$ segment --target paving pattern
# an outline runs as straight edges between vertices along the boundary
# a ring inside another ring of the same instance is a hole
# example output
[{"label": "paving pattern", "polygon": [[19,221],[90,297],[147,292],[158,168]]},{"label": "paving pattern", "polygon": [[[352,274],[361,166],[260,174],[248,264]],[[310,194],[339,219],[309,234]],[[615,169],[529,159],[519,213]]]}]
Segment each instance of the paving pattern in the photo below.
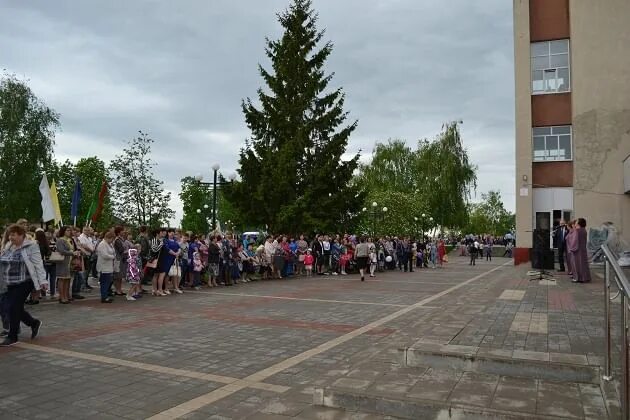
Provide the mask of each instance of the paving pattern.
[{"label": "paving pattern", "polygon": [[427,345],[447,345],[462,349],[473,348],[480,354],[501,354],[506,358],[541,357],[580,361],[584,365],[601,365],[603,289],[600,279],[589,285],[573,285],[565,278],[545,283],[527,280],[525,268],[513,267],[503,258],[469,267],[465,258],[454,257],[446,268],[417,270],[412,273],[387,272],[361,283],[356,276],[326,276],[251,283],[160,298],[145,297],[135,303],[117,299],[113,305],[102,305],[95,297],[68,306],[45,302],[31,309],[33,314],[45,321],[40,338],[0,351],[0,419],[102,419],[307,419],[381,419],[383,415],[346,411],[312,405],[315,391],[330,387],[379,396],[418,398],[570,418],[591,418],[588,413],[608,415],[598,386],[591,384],[560,384],[550,381],[471,372],[451,372],[429,367],[407,368],[399,364],[400,348]]}]

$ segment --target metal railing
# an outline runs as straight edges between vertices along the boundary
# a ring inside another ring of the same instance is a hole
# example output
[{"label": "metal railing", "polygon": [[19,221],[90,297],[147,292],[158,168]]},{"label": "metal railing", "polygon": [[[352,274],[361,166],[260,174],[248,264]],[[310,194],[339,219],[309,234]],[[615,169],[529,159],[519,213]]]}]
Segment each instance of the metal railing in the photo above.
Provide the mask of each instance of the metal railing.
[{"label": "metal railing", "polygon": [[[621,394],[620,396],[622,419],[626,420],[630,420],[630,400],[629,396],[630,388],[630,376],[628,371],[629,363],[629,344],[628,333],[629,323],[628,312],[630,301],[630,283],[618,263],[615,255],[605,243],[601,248],[604,254],[605,264],[605,290],[604,294],[605,304],[605,327],[606,349],[604,372],[603,379],[607,381],[612,380],[612,370],[611,355],[612,349],[611,326],[611,301],[620,295],[620,320],[621,324],[620,333],[621,352],[620,350],[621,365],[620,363],[621,373],[620,381],[621,389]],[[611,283],[613,279],[618,290],[616,296],[610,297],[610,293]]]}]

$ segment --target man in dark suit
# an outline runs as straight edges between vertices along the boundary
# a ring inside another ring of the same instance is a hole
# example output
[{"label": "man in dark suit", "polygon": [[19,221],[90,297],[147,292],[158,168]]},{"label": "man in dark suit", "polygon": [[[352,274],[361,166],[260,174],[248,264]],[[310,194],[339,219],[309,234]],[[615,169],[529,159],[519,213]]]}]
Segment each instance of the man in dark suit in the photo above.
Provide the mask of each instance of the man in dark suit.
[{"label": "man in dark suit", "polygon": [[561,220],[559,225],[556,229],[554,233],[554,241],[556,244],[558,251],[559,272],[564,272],[565,268],[564,261],[567,250],[566,249],[566,243],[565,239],[567,232],[565,221]]}]

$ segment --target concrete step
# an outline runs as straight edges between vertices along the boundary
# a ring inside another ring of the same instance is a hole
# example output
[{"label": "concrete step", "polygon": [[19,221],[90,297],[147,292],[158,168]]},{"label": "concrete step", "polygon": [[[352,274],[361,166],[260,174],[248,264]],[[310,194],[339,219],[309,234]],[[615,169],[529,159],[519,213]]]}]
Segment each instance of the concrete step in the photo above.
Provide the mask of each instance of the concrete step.
[{"label": "concrete step", "polygon": [[372,413],[379,416],[399,419],[428,420],[486,420],[490,419],[501,420],[556,420],[563,419],[566,417],[538,415],[530,413],[520,413],[439,401],[424,400],[407,397],[401,398],[386,396],[333,388],[315,389],[313,405],[352,411],[360,411],[366,413]]},{"label": "concrete step", "polygon": [[446,345],[421,343],[398,351],[398,361],[402,366],[411,367],[445,369],[459,371],[525,378],[531,378],[559,382],[600,384],[600,367],[594,363],[590,364],[586,356],[582,355],[525,351],[508,351],[499,349],[493,350],[470,346]]},{"label": "concrete step", "polygon": [[373,380],[366,380],[349,377],[340,379],[328,387],[314,390],[313,401],[314,405],[406,419],[440,420],[451,419],[499,419],[503,420],[540,419],[600,419],[617,418],[618,410],[610,410],[598,385],[578,383],[558,383],[531,379],[504,377],[493,375],[433,370],[429,368],[423,375],[410,381],[410,377],[400,373],[380,377]]}]

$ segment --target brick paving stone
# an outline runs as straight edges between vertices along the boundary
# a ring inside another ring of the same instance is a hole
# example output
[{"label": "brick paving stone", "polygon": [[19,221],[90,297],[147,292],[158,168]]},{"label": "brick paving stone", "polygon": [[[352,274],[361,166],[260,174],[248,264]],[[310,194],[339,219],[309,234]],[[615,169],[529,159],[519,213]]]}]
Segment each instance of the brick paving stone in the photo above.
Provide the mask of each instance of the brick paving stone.
[{"label": "brick paving stone", "polygon": [[538,394],[537,413],[539,414],[556,416],[566,418],[583,418],[582,402],[579,389],[576,384],[563,384],[544,381],[539,381]]},{"label": "brick paving stone", "polygon": [[[26,418],[47,417],[60,418],[146,418],[222,387],[226,384],[175,375],[159,366],[242,379],[404,308],[384,305],[410,305],[452,287],[507,261],[499,259],[470,268],[465,260],[455,257],[443,270],[418,270],[413,273],[378,273],[377,278],[361,283],[356,276],[257,282],[230,288],[211,289],[158,299],[149,297],[130,303],[117,299],[113,305],[102,305],[94,299],[68,305],[42,304],[30,309],[46,322],[37,345],[136,362],[159,368],[154,372],[20,348],[0,350],[0,412]],[[562,388],[550,383],[539,384],[534,392],[528,384],[522,394],[515,395],[516,385],[502,378],[450,371],[440,371],[427,367],[410,370],[401,365],[398,350],[420,341],[459,348],[479,347],[477,354],[487,357],[516,358],[534,353],[551,353],[551,361],[601,364],[602,338],[602,296],[598,279],[591,285],[575,285],[560,276],[555,285],[527,281],[524,267],[505,266],[484,277],[399,316],[381,326],[270,375],[264,382],[290,387],[284,394],[246,388],[185,414],[185,418],[347,418],[383,418],[363,413],[347,413],[310,406],[314,389],[342,384],[373,393],[456,402],[498,408],[520,403],[523,412],[531,413],[533,391],[540,407],[551,393],[559,398],[558,410],[581,394],[585,403],[580,416],[601,414],[601,402],[592,386]],[[264,296],[288,297],[292,299],[271,299]],[[569,416],[578,414],[566,407]],[[496,299],[508,295],[513,299]]]},{"label": "brick paving stone", "polygon": [[492,400],[491,408],[515,412],[535,414],[536,410],[537,396],[537,380],[533,379],[513,378],[501,377]]},{"label": "brick paving stone", "polygon": [[488,375],[470,372],[464,372],[459,381],[449,396],[449,401],[474,406],[489,407],[498,384],[498,376],[492,375]]}]

